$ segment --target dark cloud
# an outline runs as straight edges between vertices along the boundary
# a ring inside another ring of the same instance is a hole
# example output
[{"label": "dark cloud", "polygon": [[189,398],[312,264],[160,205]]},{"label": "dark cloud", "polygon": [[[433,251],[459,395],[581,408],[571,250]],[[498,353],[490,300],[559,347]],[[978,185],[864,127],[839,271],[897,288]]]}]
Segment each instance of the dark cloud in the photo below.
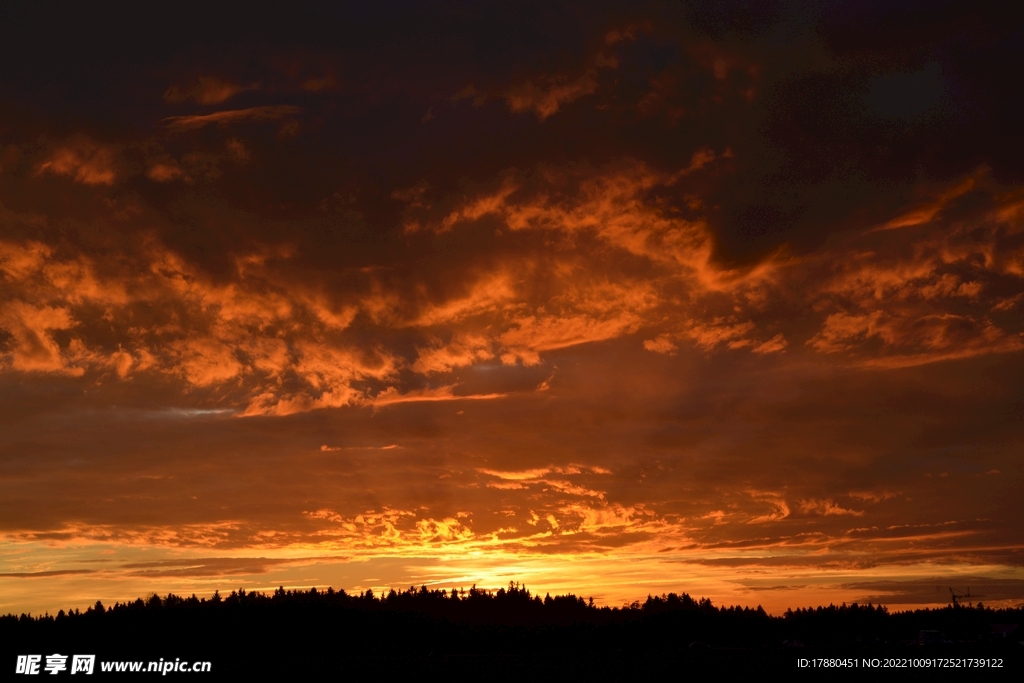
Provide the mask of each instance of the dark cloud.
[{"label": "dark cloud", "polygon": [[7,578],[40,578],[62,576],[68,576],[94,573],[97,570],[59,570],[55,571],[29,572],[1,573],[0,577]]},{"label": "dark cloud", "polygon": [[[186,560],[166,560],[146,562],[128,563],[118,567],[129,576],[146,578],[165,577],[199,577],[243,575],[248,576],[264,573],[273,566],[290,563],[301,563],[311,558],[296,558],[292,560],[261,558],[217,558],[198,558]],[[322,560],[326,558],[316,558]]]}]

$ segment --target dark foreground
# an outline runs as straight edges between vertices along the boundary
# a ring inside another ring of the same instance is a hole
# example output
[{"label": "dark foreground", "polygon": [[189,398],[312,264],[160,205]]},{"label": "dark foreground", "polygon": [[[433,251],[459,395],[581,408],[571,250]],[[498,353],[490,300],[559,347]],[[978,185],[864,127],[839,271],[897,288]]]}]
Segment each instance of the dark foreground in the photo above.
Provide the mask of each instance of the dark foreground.
[{"label": "dark foreground", "polygon": [[686,675],[704,679],[736,672],[863,678],[887,669],[903,678],[934,678],[942,669],[970,680],[1019,676],[1024,631],[1018,628],[1024,611],[963,607],[892,613],[881,607],[856,605],[797,610],[775,618],[758,609],[716,607],[709,601],[671,594],[623,608],[598,608],[575,596],[537,598],[524,589],[514,586],[494,592],[471,590],[461,594],[423,589],[385,595],[349,595],[342,591],[278,591],[271,595],[240,591],[222,599],[156,597],[106,608],[99,604],[85,612],[38,617],[0,617],[0,679],[16,678],[18,656],[40,655],[39,675],[46,675],[47,655],[67,655],[66,669],[54,675],[71,675],[71,655],[96,654],[95,676],[115,678],[154,678],[162,673],[116,673],[100,670],[104,662],[140,662],[144,672],[149,662],[210,662],[210,672],[170,671],[164,675],[211,680],[255,673],[288,679],[297,675],[363,680],[402,675],[520,680],[524,677],[617,680]]}]

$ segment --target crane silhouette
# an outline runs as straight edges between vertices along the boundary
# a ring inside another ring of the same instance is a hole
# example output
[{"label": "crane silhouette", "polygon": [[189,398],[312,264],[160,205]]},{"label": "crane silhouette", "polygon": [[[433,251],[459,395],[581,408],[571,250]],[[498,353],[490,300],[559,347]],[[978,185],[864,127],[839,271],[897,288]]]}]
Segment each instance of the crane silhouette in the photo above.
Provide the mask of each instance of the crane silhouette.
[{"label": "crane silhouette", "polygon": [[952,604],[954,608],[962,607],[965,600],[967,601],[969,607],[973,607],[972,599],[986,597],[983,595],[970,593],[969,586],[966,591],[958,591],[951,587],[949,589],[951,596]]}]

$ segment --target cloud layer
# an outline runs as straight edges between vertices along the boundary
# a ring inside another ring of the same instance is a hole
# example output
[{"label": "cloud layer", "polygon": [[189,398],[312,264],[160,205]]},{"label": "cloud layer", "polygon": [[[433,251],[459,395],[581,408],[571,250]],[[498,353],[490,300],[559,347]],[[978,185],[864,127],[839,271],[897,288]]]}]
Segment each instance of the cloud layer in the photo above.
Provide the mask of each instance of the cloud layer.
[{"label": "cloud layer", "polygon": [[[888,34],[898,10],[840,4],[825,10],[747,12],[699,3],[575,7],[513,16],[459,4],[386,15],[274,18],[275,32],[197,34],[191,43],[133,45],[133,67],[99,49],[71,62],[44,55],[30,65],[14,58],[28,43],[3,46],[15,73],[0,86],[0,577],[10,609],[67,608],[66,601],[128,598],[111,592],[227,588],[217,581],[347,581],[350,589],[420,581],[506,582],[510,578],[628,601],[628,591],[685,590],[770,606],[885,595],[919,605],[932,581],[989,580],[1005,601],[1019,600],[1022,507],[1018,501],[1024,294],[1024,171],[1016,101],[1004,87],[1019,58],[1019,26],[976,11],[930,8],[898,36]],[[74,52],[78,33],[59,22],[52,27]],[[271,20],[254,10],[239,20],[256,28]]]}]

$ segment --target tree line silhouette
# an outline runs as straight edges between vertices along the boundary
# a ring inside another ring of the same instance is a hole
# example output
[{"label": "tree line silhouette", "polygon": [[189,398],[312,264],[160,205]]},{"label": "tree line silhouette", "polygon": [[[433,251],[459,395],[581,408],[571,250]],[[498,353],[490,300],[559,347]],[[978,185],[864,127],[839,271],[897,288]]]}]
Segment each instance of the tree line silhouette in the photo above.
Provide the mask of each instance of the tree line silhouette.
[{"label": "tree line silhouette", "polygon": [[573,594],[541,597],[516,583],[497,590],[409,588],[377,595],[336,590],[276,590],[271,593],[240,590],[210,598],[153,595],[108,607],[99,602],[84,611],[0,617],[0,648],[11,654],[54,652],[97,653],[113,658],[184,657],[220,662],[219,670],[342,672],[370,677],[389,672],[456,671],[510,678],[537,670],[610,675],[617,671],[625,675],[669,673],[679,666],[754,667],[811,656],[876,656],[880,653],[962,651],[975,658],[991,653],[1019,652],[1021,610],[961,606],[890,613],[883,605],[859,604],[796,609],[772,617],[760,607],[716,606],[708,599],[670,593],[620,607],[599,606]]}]

